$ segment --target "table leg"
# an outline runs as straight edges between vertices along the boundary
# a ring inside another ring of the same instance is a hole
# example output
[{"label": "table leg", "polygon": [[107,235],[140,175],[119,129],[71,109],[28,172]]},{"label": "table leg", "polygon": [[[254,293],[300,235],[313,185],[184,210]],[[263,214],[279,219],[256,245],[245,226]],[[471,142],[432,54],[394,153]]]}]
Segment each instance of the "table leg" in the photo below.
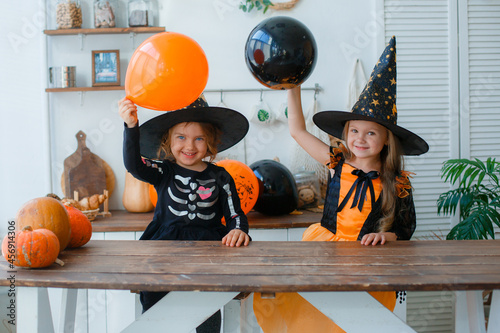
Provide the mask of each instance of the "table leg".
[{"label": "table leg", "polygon": [[254,314],[253,307],[253,293],[244,299],[234,299],[228,303],[224,307],[223,333],[260,333],[261,331]]},{"label": "table leg", "polygon": [[16,322],[18,332],[45,333],[53,333],[54,329],[47,288],[22,287],[18,287],[17,296],[17,302],[18,316]]},{"label": "table leg", "polygon": [[404,333],[408,332],[417,333],[393,313],[380,303],[367,292],[303,292],[298,293],[347,332],[372,332],[370,333],[395,332]]},{"label": "table leg", "polygon": [[187,333],[193,330],[235,297],[239,293],[235,292],[182,292],[170,292],[129,326],[122,331],[122,333],[151,332],[156,332],[160,329],[168,327],[169,331],[179,333],[185,332]]},{"label": "table leg", "polygon": [[59,330],[57,330],[61,333],[70,333],[74,332],[75,328],[75,324],[76,310],[77,299],[78,289],[62,289],[62,297]]},{"label": "table leg", "polygon": [[483,299],[482,294],[482,290],[468,290],[466,292],[467,308],[469,324],[469,333],[486,333],[485,321]]},{"label": "table leg", "polygon": [[490,308],[488,324],[488,328],[487,332],[489,333],[500,332],[500,290],[494,290],[493,292],[491,305]]}]

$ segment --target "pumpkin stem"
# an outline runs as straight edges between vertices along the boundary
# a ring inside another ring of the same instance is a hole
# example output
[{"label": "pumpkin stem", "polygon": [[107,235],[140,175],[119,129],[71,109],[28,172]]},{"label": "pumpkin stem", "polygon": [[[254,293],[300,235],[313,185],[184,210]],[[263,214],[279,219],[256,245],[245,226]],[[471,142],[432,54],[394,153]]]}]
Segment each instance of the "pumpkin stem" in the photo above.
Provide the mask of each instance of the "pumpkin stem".
[{"label": "pumpkin stem", "polygon": [[33,231],[32,227],[30,226],[25,226],[22,231]]},{"label": "pumpkin stem", "polygon": [[58,258],[56,258],[55,263],[61,266],[64,266],[65,263],[61,260]]}]

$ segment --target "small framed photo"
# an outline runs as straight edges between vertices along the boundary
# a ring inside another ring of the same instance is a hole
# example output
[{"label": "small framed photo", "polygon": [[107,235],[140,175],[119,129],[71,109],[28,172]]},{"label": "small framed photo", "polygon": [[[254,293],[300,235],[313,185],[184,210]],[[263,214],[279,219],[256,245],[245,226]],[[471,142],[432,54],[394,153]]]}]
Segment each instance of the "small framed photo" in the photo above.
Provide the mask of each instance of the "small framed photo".
[{"label": "small framed photo", "polygon": [[92,86],[120,86],[120,63],[119,50],[99,50],[97,51],[92,51]]}]

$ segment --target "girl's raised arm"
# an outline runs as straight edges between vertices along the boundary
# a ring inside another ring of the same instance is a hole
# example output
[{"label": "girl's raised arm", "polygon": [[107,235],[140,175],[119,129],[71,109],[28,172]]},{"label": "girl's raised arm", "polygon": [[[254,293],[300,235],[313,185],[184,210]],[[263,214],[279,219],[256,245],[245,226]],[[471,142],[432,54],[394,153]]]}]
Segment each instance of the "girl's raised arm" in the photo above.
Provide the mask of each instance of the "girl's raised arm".
[{"label": "girl's raised arm", "polygon": [[295,87],[295,88],[288,90],[288,121],[290,134],[301,147],[312,157],[322,164],[329,162],[329,146],[319,139],[307,131],[301,103],[301,91],[300,86]]}]

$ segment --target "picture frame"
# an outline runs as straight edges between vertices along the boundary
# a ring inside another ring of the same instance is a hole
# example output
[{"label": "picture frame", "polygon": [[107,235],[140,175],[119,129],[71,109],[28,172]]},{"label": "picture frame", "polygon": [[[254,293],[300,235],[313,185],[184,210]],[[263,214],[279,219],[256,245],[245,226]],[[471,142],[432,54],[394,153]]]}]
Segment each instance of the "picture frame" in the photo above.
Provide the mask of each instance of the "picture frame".
[{"label": "picture frame", "polygon": [[101,86],[120,86],[120,61],[119,50],[93,50],[92,53],[92,87]]}]

